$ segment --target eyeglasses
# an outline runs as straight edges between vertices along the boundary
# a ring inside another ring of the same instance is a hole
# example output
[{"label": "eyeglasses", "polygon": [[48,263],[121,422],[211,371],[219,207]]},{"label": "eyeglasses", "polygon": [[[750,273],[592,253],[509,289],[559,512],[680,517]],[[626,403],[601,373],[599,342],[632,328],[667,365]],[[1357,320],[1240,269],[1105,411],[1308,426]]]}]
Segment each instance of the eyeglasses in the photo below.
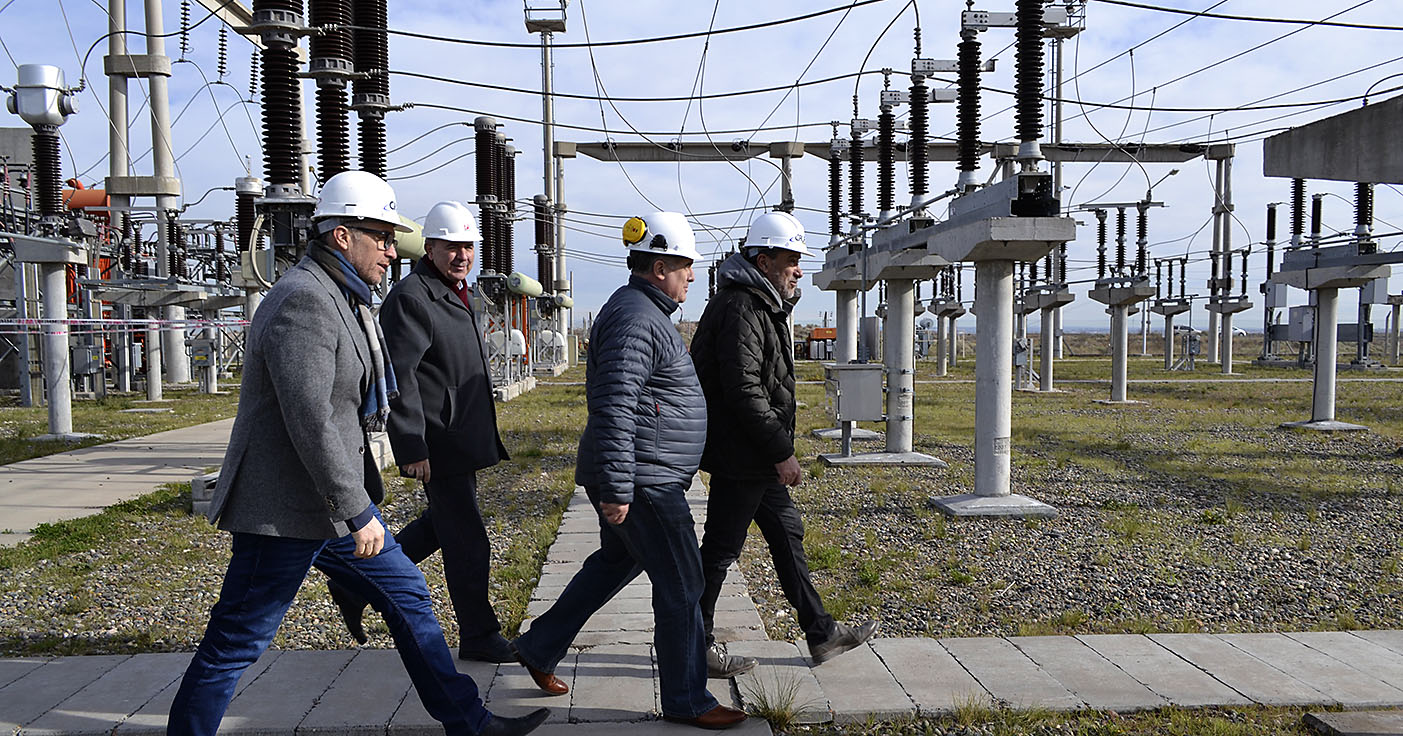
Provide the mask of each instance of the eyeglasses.
[{"label": "eyeglasses", "polygon": [[375,242],[378,249],[383,251],[396,245],[396,237],[394,231],[383,231],[350,224],[343,225],[348,229],[357,231],[366,234]]}]

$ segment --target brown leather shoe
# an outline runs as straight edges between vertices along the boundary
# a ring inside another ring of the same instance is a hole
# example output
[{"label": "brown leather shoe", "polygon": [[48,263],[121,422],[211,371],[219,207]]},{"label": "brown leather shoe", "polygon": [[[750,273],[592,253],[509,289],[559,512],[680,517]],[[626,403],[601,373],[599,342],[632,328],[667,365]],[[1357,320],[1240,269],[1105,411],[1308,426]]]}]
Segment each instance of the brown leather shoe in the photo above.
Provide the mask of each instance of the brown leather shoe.
[{"label": "brown leather shoe", "polygon": [[534,668],[518,657],[517,661],[526,669],[539,689],[551,695],[562,695],[569,692],[569,687],[565,682],[552,673],[543,672]]},{"label": "brown leather shoe", "polygon": [[719,730],[731,728],[747,720],[747,714],[743,711],[718,704],[716,707],[699,716],[692,718],[664,715],[664,720],[712,730]]}]

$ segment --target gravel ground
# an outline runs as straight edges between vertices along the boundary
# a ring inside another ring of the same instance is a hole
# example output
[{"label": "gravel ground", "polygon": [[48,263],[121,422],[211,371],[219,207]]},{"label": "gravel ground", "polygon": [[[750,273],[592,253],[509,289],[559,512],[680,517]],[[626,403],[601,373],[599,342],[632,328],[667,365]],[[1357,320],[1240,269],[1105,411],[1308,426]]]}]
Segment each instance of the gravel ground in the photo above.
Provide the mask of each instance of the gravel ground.
[{"label": "gravel ground", "polygon": [[[1053,520],[983,519],[946,520],[930,508],[929,499],[970,491],[967,469],[973,466],[973,448],[949,443],[915,447],[951,462],[952,470],[892,469],[882,483],[851,471],[830,469],[795,492],[805,522],[815,581],[828,604],[844,620],[881,619],[883,636],[967,636],[1060,633],[1173,631],[1250,631],[1403,627],[1400,537],[1403,526],[1403,465],[1396,454],[1397,440],[1375,433],[1323,437],[1228,423],[1195,434],[1262,446],[1357,476],[1363,488],[1352,494],[1246,495],[1219,479],[1139,470],[1117,471],[1058,460],[1036,450],[1014,454],[1013,490],[1053,505],[1060,514]],[[745,574],[772,638],[793,639],[803,636],[776,581],[763,539],[754,529],[743,558]],[[1121,437],[1139,452],[1181,453],[1183,437],[1168,432]],[[1203,462],[1233,463],[1232,456],[1214,455]],[[836,562],[824,546],[840,548]]]}]

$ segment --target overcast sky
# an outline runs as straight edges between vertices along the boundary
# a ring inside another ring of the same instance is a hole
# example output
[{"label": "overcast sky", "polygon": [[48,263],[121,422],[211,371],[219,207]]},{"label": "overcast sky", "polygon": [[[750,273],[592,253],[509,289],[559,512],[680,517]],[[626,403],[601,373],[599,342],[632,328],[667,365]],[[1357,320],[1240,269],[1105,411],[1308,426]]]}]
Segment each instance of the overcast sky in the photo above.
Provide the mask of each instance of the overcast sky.
[{"label": "overcast sky", "polygon": [[[1397,95],[1403,75],[1401,32],[1197,18],[1092,1],[1083,33],[1065,44],[1066,98],[1100,102],[1132,101],[1149,112],[1066,105],[1066,140],[1080,142],[1210,142],[1309,122],[1357,107],[1361,102],[1216,114],[1165,112],[1164,108],[1210,108],[1354,98],[1374,86],[1376,101]],[[925,58],[954,59],[962,2],[886,0],[842,12],[762,29],[668,42],[555,51],[555,88],[562,93],[630,97],[679,97],[768,87],[858,72],[891,67],[893,88],[907,89],[918,5]],[[571,210],[567,240],[579,322],[625,279],[617,228],[625,217],[662,208],[698,213],[772,206],[779,201],[778,169],[765,157],[737,166],[724,163],[619,164],[580,157],[566,163],[564,200]],[[170,87],[174,143],[190,218],[231,218],[234,193],[210,190],[247,173],[262,177],[260,110],[248,102],[251,43],[230,34],[227,85],[206,84],[217,80],[217,19],[192,30],[188,63],[176,63]],[[555,107],[558,124],[608,129],[613,140],[641,140],[631,130],[684,132],[687,140],[706,140],[702,130],[741,130],[788,125],[789,129],[714,135],[716,142],[828,141],[829,126],[792,127],[852,118],[853,81],[849,79],[790,91],[691,102],[618,102],[560,99]],[[63,127],[65,174],[99,186],[107,171],[107,94],[101,41],[80,70],[80,59],[107,30],[106,0],[0,0],[0,35],[7,57],[0,62],[61,65],[71,85],[87,74],[82,110]],[[484,47],[391,35],[390,69],[503,86],[523,92],[504,92],[392,75],[393,103],[427,102],[531,120],[540,120],[540,50]],[[388,116],[389,164],[403,213],[418,218],[440,199],[473,200],[472,114],[418,107]],[[557,43],[644,38],[733,27],[795,16],[842,5],[831,0],[709,3],[577,0],[568,7],[568,30]],[[1199,158],[1156,187],[1149,228],[1152,257],[1190,256],[1190,292],[1206,292],[1213,166]],[[530,43],[521,3],[512,1],[396,0],[390,4],[390,28],[451,38]],[[1397,4],[1386,0],[1154,0],[1158,5],[1238,15],[1398,25]],[[1238,143],[1234,165],[1235,247],[1264,240],[1265,203],[1289,201],[1289,181],[1263,178],[1260,135]],[[1066,166],[1063,205],[1135,201],[1174,167],[1167,165],[1074,164]],[[794,165],[794,190],[812,245],[827,242],[827,163],[810,155]],[[541,127],[507,120],[504,129],[519,149],[516,196],[525,200],[542,191]],[[699,217],[702,253],[721,253],[740,235],[757,210]],[[983,83],[1003,91],[1013,88],[1012,29],[992,29],[981,35],[985,58],[998,54],[999,64]],[[1095,218],[1079,213],[1078,239],[1070,245],[1069,280],[1095,278]],[[1310,191],[1332,193],[1325,201],[1327,232],[1352,230],[1352,184],[1310,182]],[[149,127],[142,85],[132,85],[133,173],[150,174]],[[1015,138],[1010,96],[986,92],[982,139],[1006,141]],[[1376,232],[1393,233],[1403,227],[1403,188],[1383,186],[1376,191]],[[1080,283],[1066,325],[1103,330],[1109,320]],[[833,298],[806,280],[798,321],[816,322],[833,309]],[[516,233],[516,267],[534,276],[531,223],[523,222]],[[881,76],[872,74],[857,86],[862,117],[876,118]],[[705,304],[705,263],[682,316],[695,320]],[[932,110],[932,134],[954,135],[954,105]],[[956,179],[953,163],[931,166],[931,190],[947,190]],[[558,140],[598,143],[605,133],[560,127]],[[180,29],[180,2],[166,0],[163,11],[167,33]],[[1257,245],[1251,262],[1253,299],[1265,266],[1264,249]],[[868,164],[868,211],[875,211],[876,166]],[[142,2],[128,2],[129,22],[141,30]],[[908,200],[905,166],[898,165],[897,200]],[[1261,309],[1253,309],[1237,323],[1260,330]],[[1343,297],[1341,321],[1353,321],[1354,298]],[[1282,207],[1279,234],[1289,236],[1289,209]],[[166,53],[179,59],[180,39],[170,37]],[[972,299],[972,269],[966,267],[964,298]],[[976,9],[1012,12],[1010,0]],[[22,127],[22,120],[8,115],[0,126]],[[208,14],[192,2],[192,23]],[[1375,324],[1382,330],[1384,309],[1375,308]],[[13,66],[0,83],[14,83]],[[994,168],[984,160],[981,180]]]}]

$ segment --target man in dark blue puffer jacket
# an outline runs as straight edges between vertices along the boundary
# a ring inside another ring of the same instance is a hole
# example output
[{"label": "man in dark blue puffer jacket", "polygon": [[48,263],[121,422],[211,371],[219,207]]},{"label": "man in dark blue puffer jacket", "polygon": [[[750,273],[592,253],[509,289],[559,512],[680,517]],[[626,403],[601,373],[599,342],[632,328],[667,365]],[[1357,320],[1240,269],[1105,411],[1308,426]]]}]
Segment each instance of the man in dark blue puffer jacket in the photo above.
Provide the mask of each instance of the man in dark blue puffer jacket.
[{"label": "man in dark blue puffer jacket", "polygon": [[600,549],[590,555],[554,605],[512,643],[520,660],[543,691],[558,695],[568,692],[568,686],[552,673],[585,623],[625,585],[645,571],[652,584],[661,703],[664,719],[712,729],[733,727],[746,719],[745,713],[719,704],[707,689],[706,647],[699,602],[704,584],[700,554],[685,493],[698,469],[707,429],[706,405],[690,356],[669,316],[685,301],[697,254],[694,235],[683,214],[662,212],[630,220],[624,225],[623,240],[629,251],[630,281],[608,298],[592,328],[587,364],[586,386],[589,418],[579,446],[575,481],[583,486],[601,518]]}]

